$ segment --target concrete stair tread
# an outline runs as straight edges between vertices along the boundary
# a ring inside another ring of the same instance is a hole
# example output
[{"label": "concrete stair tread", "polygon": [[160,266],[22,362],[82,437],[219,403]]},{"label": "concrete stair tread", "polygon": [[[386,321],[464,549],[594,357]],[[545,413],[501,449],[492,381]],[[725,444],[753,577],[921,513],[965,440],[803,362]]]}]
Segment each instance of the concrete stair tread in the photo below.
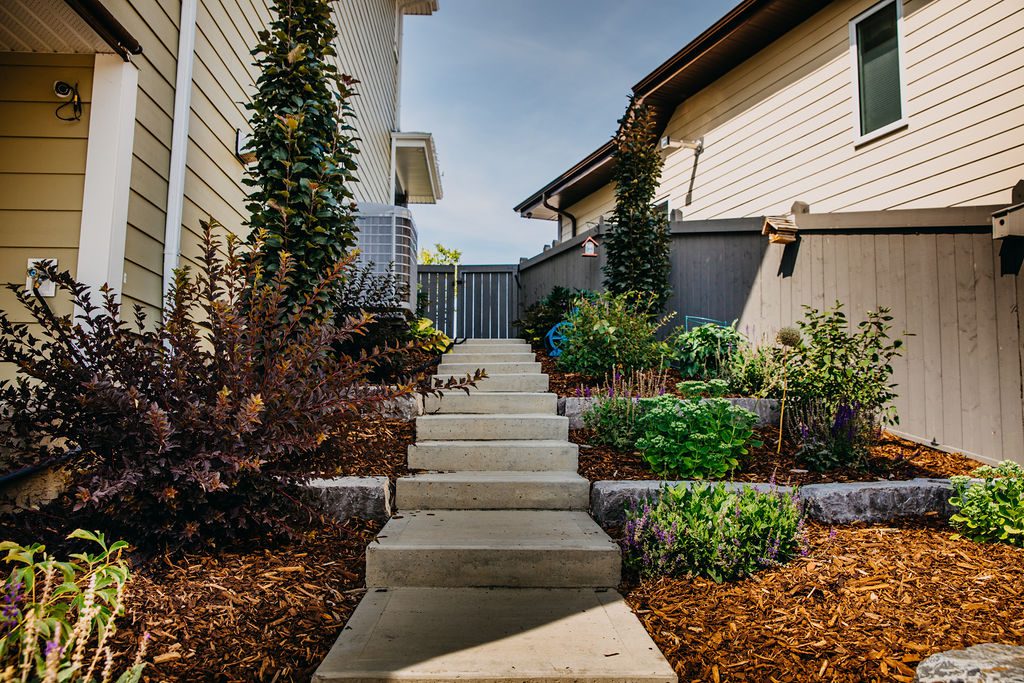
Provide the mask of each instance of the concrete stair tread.
[{"label": "concrete stair tread", "polygon": [[618,554],[618,547],[587,513],[574,511],[438,510],[430,511],[410,510],[393,517],[380,532],[377,543],[370,545],[371,549],[385,549],[395,547],[415,548],[420,547],[479,549],[497,548],[564,549],[612,550]]},{"label": "concrete stair tread", "polygon": [[[489,372],[487,378],[480,380],[476,383],[476,388],[471,390],[485,393],[496,392],[547,392],[549,388],[549,379],[547,375],[539,372],[529,373],[499,373]],[[458,372],[456,373],[443,373],[433,375],[434,379],[444,382],[453,377],[460,379],[465,378],[467,372]]]},{"label": "concrete stair tread", "polygon": [[574,472],[560,471],[471,471],[467,472],[433,472],[398,478],[396,500],[399,509],[414,508],[424,510],[586,510],[589,506],[590,482]]},{"label": "concrete stair tread", "polygon": [[568,418],[554,414],[532,413],[479,414],[465,413],[450,413],[425,415],[416,418],[416,431],[418,439],[429,440],[456,440],[463,438],[470,440],[568,440]]},{"label": "concrete stair tread", "polygon": [[557,396],[549,392],[488,392],[471,390],[469,394],[462,392],[449,392],[442,397],[426,396],[424,406],[425,414],[457,414],[461,413],[478,414],[549,414],[553,415],[557,413]]},{"label": "concrete stair tread", "polygon": [[450,441],[437,440],[433,441],[421,441],[409,448],[408,462],[411,470],[465,471],[566,471],[574,473],[578,470],[578,446],[569,442],[553,440],[538,440]]},{"label": "concrete stair tread", "polygon": [[402,588],[368,592],[313,678],[314,683],[333,681],[488,681],[567,681],[588,682],[633,681],[675,683],[677,677],[619,594],[613,590],[563,589]]}]

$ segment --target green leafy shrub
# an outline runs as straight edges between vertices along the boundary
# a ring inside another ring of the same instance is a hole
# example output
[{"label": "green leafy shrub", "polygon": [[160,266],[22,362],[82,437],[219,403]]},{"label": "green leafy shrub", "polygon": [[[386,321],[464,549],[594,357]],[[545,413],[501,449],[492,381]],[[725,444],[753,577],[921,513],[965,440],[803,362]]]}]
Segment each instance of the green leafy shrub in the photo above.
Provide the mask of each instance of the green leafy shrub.
[{"label": "green leafy shrub", "polygon": [[[357,138],[352,122],[355,79],[339,73],[333,62],[337,32],[330,0],[274,0],[270,12],[272,19],[267,29],[258,32],[258,42],[251,52],[260,71],[253,100],[246,105],[251,113],[252,132],[250,150],[256,154],[255,166],[244,182],[252,188],[248,200],[250,240],[261,239],[261,249],[253,255],[259,258],[268,280],[277,276],[283,252],[289,254],[290,276],[284,294],[289,309],[305,308],[314,318],[331,308],[332,291],[317,291],[323,276],[356,245],[355,204],[351,186],[355,181]],[[311,307],[305,303],[310,291],[318,294]]]},{"label": "green leafy shrub", "polygon": [[658,147],[658,134],[653,113],[648,107],[631,97],[614,139],[614,158],[616,162],[613,171],[616,202],[609,228],[602,238],[607,260],[603,268],[606,289],[614,294],[641,292],[650,297],[650,312],[661,312],[671,292],[668,282],[670,270],[670,240],[667,217],[653,205],[659,185],[664,159]]},{"label": "green leafy shrub", "polygon": [[[645,400],[644,413],[638,423],[643,435],[635,444],[646,461],[659,476],[691,479],[723,477],[738,466],[740,457],[748,453],[750,447],[763,445],[755,437],[753,429],[758,421],[757,415],[720,397],[729,388],[722,379],[708,382],[686,382],[679,385],[680,391],[691,397],[684,400],[671,396],[664,396]],[[710,398],[699,398],[706,393]]]},{"label": "green leafy shrub", "polygon": [[719,582],[747,577],[764,568],[785,564],[805,548],[802,514],[796,493],[762,492],[745,486],[740,490],[732,490],[724,483],[711,484],[698,482],[690,485],[663,486],[657,499],[643,501],[628,510],[623,542],[625,565],[645,577],[668,576],[701,576]]},{"label": "green leafy shrub", "polygon": [[737,395],[764,398],[778,398],[781,394],[786,368],[779,349],[770,345],[752,346],[745,344],[739,346],[729,358],[727,366],[723,368],[723,376],[728,382],[730,391]]},{"label": "green leafy shrub", "polygon": [[802,442],[801,454],[807,464],[817,469],[841,466],[859,466],[863,463],[883,424],[898,424],[898,416],[891,402],[896,398],[895,385],[890,380],[893,372],[892,361],[901,354],[902,340],[889,338],[891,316],[885,307],[870,313],[852,331],[840,302],[825,312],[805,306],[805,318],[797,323],[801,333],[800,343],[782,351],[785,366],[784,388],[788,396],[786,428]]},{"label": "green leafy shrub", "polygon": [[733,325],[723,326],[712,323],[698,326],[688,331],[681,328],[668,339],[673,364],[683,377],[704,380],[723,377],[727,375],[734,356],[746,342],[742,334],[736,330],[734,321]]},{"label": "green leafy shrub", "polygon": [[[117,628],[116,619],[123,614],[123,594],[130,577],[128,564],[121,555],[127,544],[120,540],[108,546],[102,533],[76,530],[68,538],[86,540],[98,546],[97,552],[74,553],[68,561],[57,561],[39,544],[24,546],[9,541],[0,543],[0,553],[5,553],[4,560],[11,569],[4,584],[3,606],[0,612],[0,670],[4,670],[4,680],[64,681],[72,683],[92,683],[112,680],[114,667],[120,657],[111,647]],[[147,637],[141,642],[133,664],[116,679],[117,683],[137,683],[143,672]]]},{"label": "green leafy shrub", "polygon": [[[606,389],[598,391],[595,395],[596,400],[583,415],[584,424],[587,428],[595,430],[593,441],[599,444],[608,445],[620,450],[634,450],[638,436],[638,423],[645,410],[646,405],[641,399],[663,395],[665,375],[663,371],[635,371],[626,375],[615,373],[608,380]],[[590,397],[590,389],[586,394]]]},{"label": "green leafy shrub", "polygon": [[955,494],[950,501],[959,511],[951,517],[951,524],[961,535],[977,542],[1004,542],[1017,547],[1024,547],[1024,467],[1010,461],[1003,461],[994,467],[984,466],[977,468],[972,475],[984,481],[974,483],[969,477],[961,476],[951,478]]},{"label": "green leafy shrub", "polygon": [[667,346],[654,336],[669,318],[655,320],[650,317],[652,299],[634,294],[615,295],[603,293],[592,298],[579,298],[575,312],[566,319],[572,325],[566,326],[561,354],[557,360],[559,367],[568,372],[577,372],[592,378],[598,378],[610,373],[659,368],[665,364]]},{"label": "green leafy shrub", "polygon": [[9,287],[37,327],[31,330],[0,310],[0,360],[16,365],[19,377],[0,385],[0,400],[10,412],[0,426],[0,445],[29,465],[46,461],[79,447],[77,506],[95,512],[122,535],[142,545],[216,544],[261,533],[286,532],[290,506],[289,485],[299,481],[306,457],[322,442],[346,430],[351,421],[388,399],[414,391],[413,381],[393,386],[371,386],[366,376],[387,358],[417,348],[415,343],[347,356],[335,349],[363,332],[373,319],[369,313],[337,323],[331,313],[311,314],[320,293],[339,281],[352,258],[329,269],[298,309],[291,309],[286,295],[291,264],[285,256],[272,281],[253,276],[259,260],[246,257],[233,235],[224,243],[214,238],[211,225],[205,225],[200,268],[194,277],[186,267],[177,271],[164,319],[149,327],[142,309],[136,306],[134,325],[124,320],[114,294],[105,287],[101,306],[94,305],[88,288],[50,267],[47,276],[83,312],[75,319],[54,317],[44,300],[16,285]]},{"label": "green leafy shrub", "polygon": [[566,319],[580,297],[588,297],[594,294],[588,290],[584,290],[555,286],[549,294],[526,308],[522,318],[513,323],[518,326],[523,337],[532,344],[544,343],[545,337],[552,327]]}]

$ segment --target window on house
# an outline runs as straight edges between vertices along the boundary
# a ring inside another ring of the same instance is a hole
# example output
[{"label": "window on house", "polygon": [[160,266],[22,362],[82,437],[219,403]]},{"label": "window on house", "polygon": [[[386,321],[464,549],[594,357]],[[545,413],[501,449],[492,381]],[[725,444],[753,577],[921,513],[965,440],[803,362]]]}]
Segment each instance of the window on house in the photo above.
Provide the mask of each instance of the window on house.
[{"label": "window on house", "polygon": [[900,45],[901,0],[889,0],[874,7],[850,22],[850,36],[856,76],[856,97],[858,137],[874,134],[879,135],[900,126],[905,116],[903,100]]},{"label": "window on house", "polygon": [[670,199],[666,198],[661,200],[654,203],[654,207],[655,211],[663,214],[668,221],[670,214],[669,200]]}]

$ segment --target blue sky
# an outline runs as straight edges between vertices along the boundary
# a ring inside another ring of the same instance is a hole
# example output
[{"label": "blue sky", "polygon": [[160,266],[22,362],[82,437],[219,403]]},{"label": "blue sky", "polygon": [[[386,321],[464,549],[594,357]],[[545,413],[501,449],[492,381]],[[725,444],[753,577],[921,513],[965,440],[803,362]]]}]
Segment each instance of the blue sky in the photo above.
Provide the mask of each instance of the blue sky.
[{"label": "blue sky", "polygon": [[401,129],[434,133],[443,175],[444,198],[437,206],[414,205],[421,247],[439,243],[463,250],[463,263],[516,263],[520,256],[532,256],[555,237],[555,222],[519,218],[511,208],[609,139],[625,106],[630,87],[728,11],[737,0],[440,0],[440,10],[431,17],[407,17],[405,28]]}]

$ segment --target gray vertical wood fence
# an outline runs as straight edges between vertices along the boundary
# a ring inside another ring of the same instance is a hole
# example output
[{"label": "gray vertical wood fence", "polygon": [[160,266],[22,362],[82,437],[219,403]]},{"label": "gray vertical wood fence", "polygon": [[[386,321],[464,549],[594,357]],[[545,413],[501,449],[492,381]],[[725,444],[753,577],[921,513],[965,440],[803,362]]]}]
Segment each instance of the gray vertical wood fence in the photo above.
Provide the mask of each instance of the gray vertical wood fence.
[{"label": "gray vertical wood fence", "polygon": [[[821,309],[841,300],[850,318],[859,319],[868,310],[886,306],[892,310],[894,332],[908,331],[904,356],[894,364],[901,432],[918,440],[961,451],[989,461],[1006,458],[1024,463],[1024,310],[1023,241],[996,241],[984,221],[984,206],[961,216],[952,210],[936,214],[936,228],[901,227],[898,213],[810,215],[796,245],[772,245],[760,234],[761,218],[674,223],[672,227],[672,297],[669,303],[679,325],[686,315],[738,322],[739,329],[756,341],[774,336],[776,331],[802,317],[804,304]],[[581,257],[583,235],[520,264],[522,305],[530,305],[555,285],[600,289],[603,249],[597,258]]]},{"label": "gray vertical wood fence", "polygon": [[470,265],[458,267],[458,305],[456,311],[455,290],[455,266],[429,266],[421,265],[418,269],[418,282],[428,301],[425,311],[425,316],[434,321],[436,327],[450,336],[477,338],[510,338],[514,336],[513,323],[518,317],[519,295],[516,265]]}]

